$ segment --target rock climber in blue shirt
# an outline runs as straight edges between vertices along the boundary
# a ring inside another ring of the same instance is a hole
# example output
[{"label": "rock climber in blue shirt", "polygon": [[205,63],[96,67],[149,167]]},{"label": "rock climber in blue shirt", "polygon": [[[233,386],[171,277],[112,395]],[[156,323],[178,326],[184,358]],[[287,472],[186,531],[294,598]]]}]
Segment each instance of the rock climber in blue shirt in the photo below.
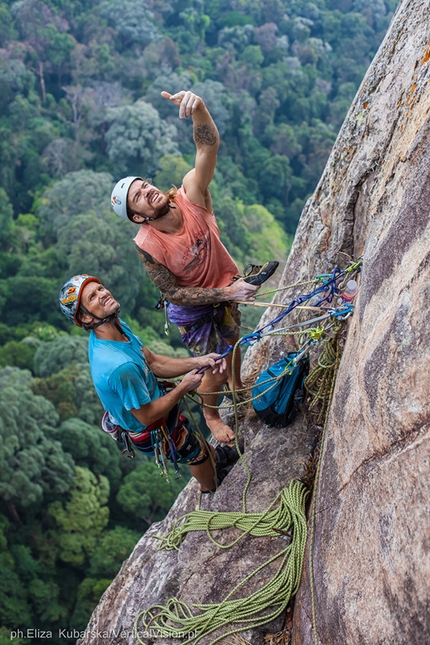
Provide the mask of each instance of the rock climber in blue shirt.
[{"label": "rock climber in blue shirt", "polygon": [[[203,492],[213,491],[216,487],[216,476],[213,465],[214,461],[229,461],[229,450],[222,446],[218,453],[211,449],[201,434],[190,426],[187,419],[180,414],[178,404],[184,395],[200,385],[203,375],[199,370],[210,367],[214,373],[226,370],[225,359],[217,360],[218,354],[210,354],[201,357],[175,358],[154,354],[132,332],[129,326],[118,317],[120,306],[118,302],[96,277],[84,274],[73,277],[64,284],[59,295],[61,309],[67,318],[90,332],[89,347],[89,360],[92,380],[104,408],[107,412],[110,426],[125,430],[134,447],[147,454],[160,453],[175,463],[188,463],[192,474],[198,481]],[[183,380],[175,387],[166,392],[154,377],[173,378],[185,374]]]}]

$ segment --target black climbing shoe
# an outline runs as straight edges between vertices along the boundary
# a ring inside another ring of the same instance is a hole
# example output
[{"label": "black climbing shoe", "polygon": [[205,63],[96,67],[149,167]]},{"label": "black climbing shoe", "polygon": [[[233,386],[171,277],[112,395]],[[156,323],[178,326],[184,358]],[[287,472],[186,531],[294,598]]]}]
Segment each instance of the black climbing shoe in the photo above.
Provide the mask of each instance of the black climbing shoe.
[{"label": "black climbing shoe", "polygon": [[254,285],[259,286],[264,283],[267,279],[271,277],[278,267],[279,262],[275,261],[270,261],[261,266],[259,265],[248,264],[244,270],[244,281],[250,284]]},{"label": "black climbing shoe", "polygon": [[218,488],[224,479],[232,469],[234,465],[239,459],[239,455],[235,443],[224,445],[218,445],[215,449],[217,457],[216,466],[217,484]]},{"label": "black climbing shoe", "polygon": [[239,454],[236,446],[234,442],[229,444],[223,445],[218,445],[215,450],[217,457],[216,465],[222,468],[229,465],[236,463],[239,458]]},{"label": "black climbing shoe", "polygon": [[217,488],[212,490],[200,491],[203,494],[214,494],[222,482],[232,469],[234,465],[239,459],[239,454],[234,441],[228,444],[216,446],[215,450],[217,459],[215,464],[216,470]]},{"label": "black climbing shoe", "polygon": [[217,469],[216,473],[217,477],[217,488],[219,488],[222,482],[232,469],[233,466],[229,466],[221,469]]},{"label": "black climbing shoe", "polygon": [[200,490],[200,491],[202,495],[210,494],[214,494],[220,486],[223,481],[233,467],[233,465],[226,466],[222,468],[219,468],[217,463],[216,465],[216,478],[217,486],[215,489],[209,490],[204,490],[206,491]]}]

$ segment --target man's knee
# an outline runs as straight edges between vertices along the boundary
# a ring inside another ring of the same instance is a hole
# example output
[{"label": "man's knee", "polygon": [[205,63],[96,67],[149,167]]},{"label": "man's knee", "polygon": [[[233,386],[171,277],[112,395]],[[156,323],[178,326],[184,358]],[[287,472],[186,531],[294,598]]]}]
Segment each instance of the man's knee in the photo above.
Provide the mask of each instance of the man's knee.
[{"label": "man's knee", "polygon": [[204,375],[202,382],[198,390],[206,391],[216,387],[222,385],[227,382],[228,378],[227,370],[221,373],[217,372],[218,373],[213,374],[211,370],[207,370]]}]

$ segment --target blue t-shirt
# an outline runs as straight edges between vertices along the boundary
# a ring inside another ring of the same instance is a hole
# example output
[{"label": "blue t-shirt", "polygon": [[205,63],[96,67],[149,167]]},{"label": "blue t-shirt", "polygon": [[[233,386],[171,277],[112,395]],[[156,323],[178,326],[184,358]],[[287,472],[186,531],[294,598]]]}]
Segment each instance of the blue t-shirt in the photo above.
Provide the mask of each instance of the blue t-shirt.
[{"label": "blue t-shirt", "polygon": [[105,410],[109,412],[110,420],[125,429],[134,432],[141,432],[145,427],[129,410],[138,408],[160,397],[162,393],[142,351],[144,346],[140,339],[133,334],[129,326],[121,319],[120,324],[129,340],[126,342],[98,339],[92,330],[90,334],[88,349],[91,377],[98,395]]}]

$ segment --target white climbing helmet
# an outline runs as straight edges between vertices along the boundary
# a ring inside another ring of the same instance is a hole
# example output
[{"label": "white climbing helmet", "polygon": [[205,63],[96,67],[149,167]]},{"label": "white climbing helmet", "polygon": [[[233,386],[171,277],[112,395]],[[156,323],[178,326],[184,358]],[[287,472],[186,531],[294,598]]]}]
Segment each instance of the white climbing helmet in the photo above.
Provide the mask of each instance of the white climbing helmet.
[{"label": "white climbing helmet", "polygon": [[111,197],[111,204],[114,211],[120,218],[128,219],[127,212],[127,198],[129,189],[131,185],[135,180],[139,179],[143,181],[142,177],[134,176],[127,176],[119,181],[115,186],[112,192]]}]

